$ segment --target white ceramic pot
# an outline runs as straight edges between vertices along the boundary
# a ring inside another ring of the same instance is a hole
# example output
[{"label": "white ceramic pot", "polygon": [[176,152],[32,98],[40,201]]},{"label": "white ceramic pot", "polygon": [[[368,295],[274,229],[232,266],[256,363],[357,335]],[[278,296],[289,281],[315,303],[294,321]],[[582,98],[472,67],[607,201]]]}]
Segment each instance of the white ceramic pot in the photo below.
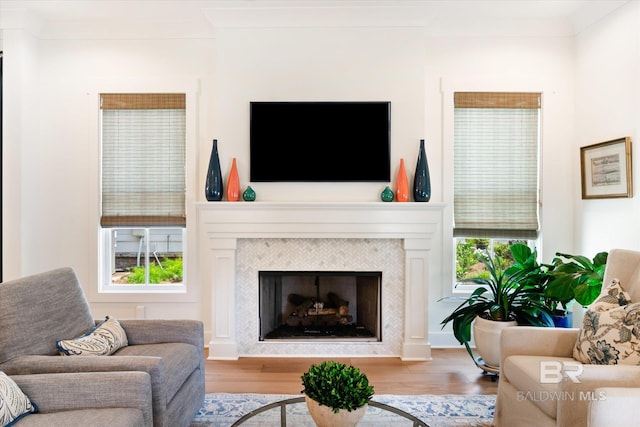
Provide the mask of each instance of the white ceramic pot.
[{"label": "white ceramic pot", "polygon": [[348,411],[342,408],[338,413],[334,413],[330,407],[322,405],[305,395],[305,398],[308,409],[314,421],[318,427],[355,427],[365,414],[368,404],[353,411]]},{"label": "white ceramic pot", "polygon": [[498,321],[488,320],[481,317],[476,317],[473,326],[473,333],[476,349],[487,366],[491,368],[499,368],[500,360],[500,336],[501,332],[505,327],[518,325],[516,321]]}]

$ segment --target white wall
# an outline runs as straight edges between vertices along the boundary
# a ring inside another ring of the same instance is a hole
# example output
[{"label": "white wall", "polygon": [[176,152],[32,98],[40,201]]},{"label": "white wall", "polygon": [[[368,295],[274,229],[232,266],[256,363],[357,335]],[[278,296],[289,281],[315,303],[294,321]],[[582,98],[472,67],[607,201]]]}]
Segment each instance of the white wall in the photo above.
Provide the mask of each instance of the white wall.
[{"label": "white wall", "polygon": [[[640,160],[638,148],[640,144],[640,2],[631,2],[610,15],[606,21],[596,24],[577,37],[576,60],[576,121],[574,142],[572,150],[572,160],[577,171],[574,175],[574,203],[577,214],[575,218],[576,250],[590,257],[601,251],[607,251],[614,248],[640,249],[640,224],[638,220],[640,211]],[[579,147],[627,136],[632,138],[633,184],[635,194],[634,198],[580,200]]]},{"label": "white wall", "polygon": [[[219,31],[216,43],[217,62],[215,96],[215,132],[212,136],[217,137],[222,169],[228,168],[232,157],[236,157],[242,185],[247,182],[249,174],[249,101],[328,100],[378,100],[391,101],[392,178],[396,176],[400,158],[404,156],[408,174],[412,173],[417,157],[419,140],[425,136],[424,66],[425,62],[421,32],[415,29],[337,28],[298,28],[268,29],[232,29]],[[257,183],[252,185],[259,200],[268,201],[322,200],[377,201],[386,184],[376,183],[335,184],[303,183],[297,184]],[[206,159],[203,155],[200,166],[206,168]]]},{"label": "white wall", "polygon": [[[3,31],[7,87],[17,80],[23,91],[9,90],[4,99],[19,111],[6,113],[13,122],[5,127],[5,173],[3,193],[5,204],[4,279],[67,265],[74,266],[85,285],[95,316],[134,317],[136,305],[145,305],[147,317],[200,318],[209,326],[209,289],[200,288],[197,275],[192,276],[195,296],[182,302],[151,302],[133,298],[125,302],[106,302],[97,297],[98,146],[95,94],[102,80],[110,85],[128,87],[137,82],[197,82],[199,89],[195,126],[194,186],[188,190],[190,201],[204,201],[204,176],[213,137],[218,139],[222,166],[226,173],[232,157],[236,157],[243,187],[248,180],[248,101],[255,100],[388,100],[392,101],[392,176],[396,173],[400,157],[405,158],[409,175],[414,171],[419,139],[426,138],[434,201],[451,203],[451,92],[459,90],[530,90],[543,92],[542,257],[547,262],[557,250],[589,252],[615,246],[635,247],[639,231],[633,214],[638,211],[637,199],[580,202],[578,146],[637,132],[639,92],[633,76],[638,76],[638,32],[631,24],[639,21],[635,2],[578,38],[577,51],[574,38],[427,38],[419,28],[300,28],[220,29],[214,38],[62,38],[35,38],[18,32],[18,36],[32,40],[20,54],[30,59],[21,63],[19,77],[6,56],[22,44]],[[253,185],[260,200],[377,200],[383,186],[379,184],[259,184]],[[433,345],[453,343],[449,334],[440,334],[439,322],[454,305],[436,302],[450,286],[452,260],[439,254],[435,258],[443,262],[432,291],[429,324]],[[451,209],[446,215],[445,237],[450,236]],[[450,254],[450,243],[446,243],[442,253]]]},{"label": "white wall", "polygon": [[2,237],[3,241],[3,254],[9,254],[10,262],[3,262],[3,276],[8,277],[19,277],[24,270],[26,258],[22,257],[25,237],[30,235],[31,229],[23,216],[26,199],[22,186],[26,179],[23,175],[25,156],[29,155],[28,142],[37,138],[38,127],[37,110],[37,91],[33,84],[37,80],[38,56],[39,51],[37,39],[31,32],[18,29],[5,29],[3,33],[3,177],[2,185],[3,211]]},{"label": "white wall", "polygon": [[[203,193],[195,183],[197,174],[195,158],[201,144],[205,153],[212,130],[210,103],[212,97],[213,41],[205,39],[177,40],[61,40],[39,39],[32,48],[20,49],[21,55],[34,55],[38,64],[27,68],[26,75],[31,77],[26,86],[38,96],[31,109],[22,108],[23,114],[33,114],[33,120],[23,122],[16,131],[17,137],[5,134],[5,186],[9,185],[16,195],[9,200],[5,192],[5,237],[17,234],[20,238],[4,240],[5,280],[62,266],[72,266],[78,273],[96,318],[109,314],[120,318],[135,317],[137,305],[145,305],[147,317],[188,318],[208,318],[202,311],[195,265],[190,267],[193,293],[185,297],[156,297],[150,299],[131,295],[109,298],[97,293],[98,271],[99,179],[98,118],[98,95],[100,91],[131,90],[135,87],[142,91],[180,88],[192,95],[200,91],[201,99],[191,98],[198,108],[188,113],[191,126],[187,136],[194,146],[190,170],[192,176],[189,201],[194,202],[196,192]],[[13,41],[5,34],[6,87],[11,87]],[[25,102],[26,98],[7,90],[5,101],[13,107],[12,99]],[[192,209],[190,221],[195,224],[195,215]],[[6,150],[15,144],[20,150]],[[193,249],[190,260],[196,260],[196,255]],[[13,115],[14,108],[4,108]]]}]

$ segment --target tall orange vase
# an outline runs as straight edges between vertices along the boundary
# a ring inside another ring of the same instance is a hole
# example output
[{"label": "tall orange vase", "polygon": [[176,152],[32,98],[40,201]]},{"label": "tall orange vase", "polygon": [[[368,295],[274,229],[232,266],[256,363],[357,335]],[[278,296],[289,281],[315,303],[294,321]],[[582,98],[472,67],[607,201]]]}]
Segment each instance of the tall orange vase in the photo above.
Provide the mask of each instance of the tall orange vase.
[{"label": "tall orange vase", "polygon": [[397,177],[396,184],[396,202],[408,202],[410,197],[408,180],[404,164],[404,160],[402,157],[400,160],[400,165]]},{"label": "tall orange vase", "polygon": [[232,164],[231,169],[229,174],[227,190],[227,201],[238,201],[240,198],[240,185],[238,172],[236,162],[235,156],[232,160]]}]

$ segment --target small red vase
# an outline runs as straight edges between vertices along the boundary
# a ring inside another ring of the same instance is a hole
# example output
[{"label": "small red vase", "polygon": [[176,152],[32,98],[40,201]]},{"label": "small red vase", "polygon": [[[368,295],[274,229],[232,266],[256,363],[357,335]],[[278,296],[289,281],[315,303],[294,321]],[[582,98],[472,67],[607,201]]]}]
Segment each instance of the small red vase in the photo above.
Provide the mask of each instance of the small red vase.
[{"label": "small red vase", "polygon": [[408,180],[404,164],[404,160],[402,157],[400,160],[400,165],[397,177],[396,184],[396,201],[401,202],[408,202],[410,197]]},{"label": "small red vase", "polygon": [[238,201],[240,198],[240,185],[238,172],[236,164],[236,159],[235,156],[232,160],[232,164],[228,179],[227,190],[227,201]]}]

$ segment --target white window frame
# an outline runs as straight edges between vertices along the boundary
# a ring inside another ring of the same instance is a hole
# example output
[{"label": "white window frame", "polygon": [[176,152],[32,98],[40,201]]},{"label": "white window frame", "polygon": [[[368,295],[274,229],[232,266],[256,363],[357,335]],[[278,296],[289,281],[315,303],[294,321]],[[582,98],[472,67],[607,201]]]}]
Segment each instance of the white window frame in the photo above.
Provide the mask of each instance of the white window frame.
[{"label": "white window frame", "polygon": [[[442,113],[443,165],[443,181],[451,184],[443,189],[443,200],[445,204],[443,216],[448,223],[444,223],[444,234],[452,237],[443,239],[443,279],[441,289],[442,301],[461,301],[478,287],[473,285],[456,285],[456,248],[455,244],[456,238],[453,237],[453,204],[454,200],[453,183],[454,174],[453,169],[454,155],[454,92],[535,92],[542,93],[542,98],[539,137],[542,138],[544,131],[544,96],[545,90],[537,86],[531,86],[530,81],[516,80],[496,86],[496,76],[483,77],[475,74],[472,81],[455,79],[449,80],[441,78],[440,91],[442,98]],[[538,252],[541,253],[542,235],[541,230],[536,240],[529,240],[530,244],[538,248]],[[542,230],[542,192],[539,196],[540,204],[539,208],[540,226]],[[539,163],[539,179],[542,183],[542,165]],[[542,143],[538,155],[540,160],[542,153]]]},{"label": "white window frame", "polygon": [[[114,284],[112,281],[112,269],[108,266],[111,266],[113,261],[113,248],[115,244],[113,240],[113,231],[119,229],[132,228],[143,229],[147,234],[156,228],[167,229],[177,229],[180,227],[105,227],[100,230],[102,242],[102,247],[100,265],[100,274],[101,292],[106,293],[137,293],[141,292],[166,293],[184,293],[186,285],[188,281],[186,265],[188,264],[187,257],[184,250],[186,243],[186,228],[180,228],[182,231],[183,253],[182,251],[183,269],[183,278],[181,283],[177,284],[154,284],[148,283],[149,266],[148,263],[149,256],[144,256],[145,262],[145,269],[147,277],[147,283],[141,284]],[[149,239],[145,239],[145,248],[144,253],[148,255],[152,253],[149,242]]]},{"label": "white window frame", "polygon": [[[96,224],[95,245],[96,251],[90,255],[96,260],[94,273],[95,285],[87,288],[87,295],[91,302],[108,303],[131,303],[134,296],[136,303],[170,302],[198,302],[199,286],[197,282],[197,252],[198,242],[195,203],[197,199],[195,192],[197,188],[198,117],[199,81],[195,79],[182,79],[158,77],[143,77],[145,78],[117,79],[111,81],[107,78],[103,78],[90,84],[90,88],[87,92],[87,111],[91,112],[87,120],[95,130],[95,138],[90,150],[96,162],[95,192],[90,198],[96,207],[91,220]],[[186,144],[185,148],[186,170],[185,183],[186,187],[185,202],[186,215],[185,240],[183,248],[183,282],[180,290],[168,292],[156,286],[147,286],[129,290],[123,289],[111,289],[105,285],[111,285],[111,279],[104,283],[105,267],[110,265],[109,257],[105,257],[105,251],[109,251],[110,241],[103,236],[103,230],[100,224],[100,171],[101,167],[100,128],[100,97],[101,93],[184,93],[186,97]]]}]

